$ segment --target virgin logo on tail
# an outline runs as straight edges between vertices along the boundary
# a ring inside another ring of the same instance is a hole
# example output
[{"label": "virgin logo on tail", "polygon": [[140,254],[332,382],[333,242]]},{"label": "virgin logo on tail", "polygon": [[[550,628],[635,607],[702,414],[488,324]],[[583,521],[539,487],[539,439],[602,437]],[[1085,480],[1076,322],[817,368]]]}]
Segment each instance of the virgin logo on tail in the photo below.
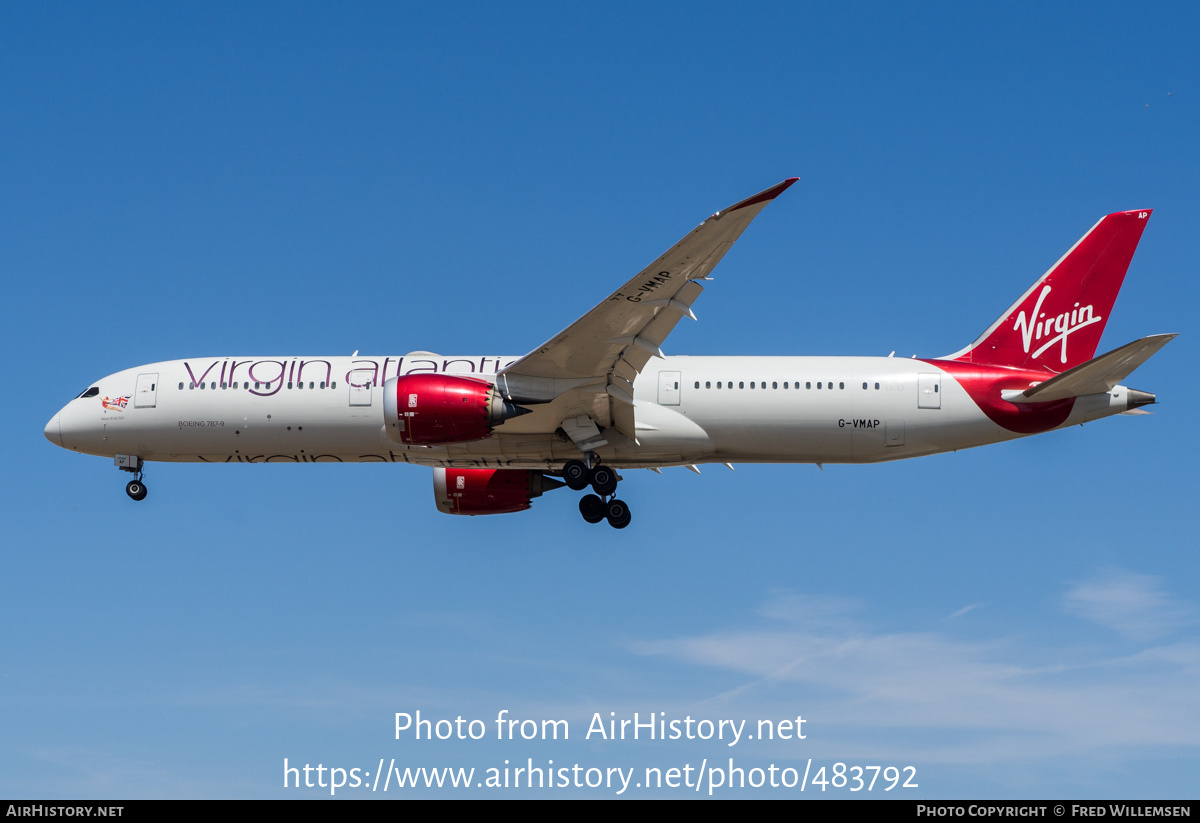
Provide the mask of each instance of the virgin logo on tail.
[{"label": "virgin logo on tail", "polygon": [[1102,316],[1094,314],[1094,309],[1092,303],[1082,307],[1077,302],[1071,311],[1061,313],[1045,320],[1045,313],[1041,312],[1042,304],[1053,288],[1049,285],[1045,285],[1041,292],[1029,318],[1022,309],[1012,330],[1020,331],[1025,353],[1028,354],[1033,343],[1054,334],[1031,355],[1035,358],[1039,357],[1052,346],[1061,342],[1061,363],[1068,363],[1067,350],[1068,337],[1073,332],[1103,320]]}]

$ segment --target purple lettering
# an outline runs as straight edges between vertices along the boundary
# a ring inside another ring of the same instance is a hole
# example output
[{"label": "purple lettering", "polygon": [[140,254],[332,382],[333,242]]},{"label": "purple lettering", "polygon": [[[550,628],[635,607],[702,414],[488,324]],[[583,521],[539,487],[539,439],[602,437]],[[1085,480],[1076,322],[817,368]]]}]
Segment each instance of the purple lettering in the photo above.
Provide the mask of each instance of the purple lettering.
[{"label": "purple lettering", "polygon": [[[331,382],[332,367],[328,360],[311,360],[309,361],[300,361],[299,368],[299,379],[302,383],[304,379],[304,369],[306,365],[322,363],[326,366],[326,370],[323,382],[327,383]],[[310,375],[310,380],[312,379]]]},{"label": "purple lettering", "polygon": [[[250,393],[260,396],[269,396],[275,394],[282,388],[284,375],[286,371],[286,363],[282,361],[264,360],[255,362],[249,366],[248,374],[252,381],[269,384],[274,382],[275,386],[269,391],[261,391],[252,388]],[[278,374],[266,377],[255,373],[256,368],[260,371],[263,364],[276,364],[279,368]]]},{"label": "purple lettering", "polygon": [[419,367],[411,367],[404,373],[409,374],[424,372],[438,373],[438,364],[434,361],[421,359],[423,360],[414,360],[409,362],[416,364],[427,364]]},{"label": "purple lettering", "polygon": [[346,380],[349,385],[356,387],[363,387],[377,385],[378,371],[378,363],[373,360],[355,360],[351,363],[356,364],[362,363],[371,365],[367,366],[360,366],[356,365],[346,374]]},{"label": "purple lettering", "polygon": [[198,385],[205,380],[210,371],[215,367],[219,361],[215,361],[198,378],[194,374],[189,363],[185,360],[185,368],[187,371],[192,384]]}]

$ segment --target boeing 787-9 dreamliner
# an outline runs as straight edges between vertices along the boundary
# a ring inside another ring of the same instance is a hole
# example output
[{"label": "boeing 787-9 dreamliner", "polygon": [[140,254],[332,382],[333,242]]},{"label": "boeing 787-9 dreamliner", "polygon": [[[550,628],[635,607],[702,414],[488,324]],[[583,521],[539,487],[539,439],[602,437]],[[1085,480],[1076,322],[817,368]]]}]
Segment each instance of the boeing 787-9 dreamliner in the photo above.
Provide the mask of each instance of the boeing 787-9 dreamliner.
[{"label": "boeing 787-9 dreamliner", "polygon": [[47,439],[65,449],[114,459],[116,466],[134,474],[125,490],[134,501],[146,498],[142,474],[146,461],[245,463],[394,462],[431,467],[436,504],[443,512],[470,516],[527,510],[532,499],[553,488],[592,489],[578,501],[584,520],[625,528],[631,511],[617,496],[619,470],[719,463],[871,463],[940,453],[1041,433],[1116,414],[1137,412],[1156,398],[1119,383],[1176,335],[1150,335],[1095,358],[1099,340],[1151,211],[1138,209],[1104,216],[970,346],[938,358],[663,356],[660,346],[682,317],[694,318],[692,307],[713,270],[757,214],[796,181],[789,179],[715,214],[587,313],[523,357],[443,356],[421,351],[399,356],[218,356],[152,363],[102,377],[59,411],[44,428]]}]

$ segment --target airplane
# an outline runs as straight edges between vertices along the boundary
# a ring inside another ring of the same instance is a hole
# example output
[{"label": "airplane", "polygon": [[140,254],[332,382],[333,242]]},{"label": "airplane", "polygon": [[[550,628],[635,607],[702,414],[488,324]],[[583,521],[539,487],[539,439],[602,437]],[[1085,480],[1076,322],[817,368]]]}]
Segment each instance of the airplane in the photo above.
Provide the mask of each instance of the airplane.
[{"label": "airplane", "polygon": [[523,356],[443,356],[419,350],[402,356],[209,357],[153,363],[121,371],[98,380],[56,413],[43,430],[49,441],[70,451],[103,456],[134,475],[125,490],[137,502],[148,494],[143,475],[146,462],[259,463],[386,462],[431,466],[436,506],[445,514],[480,515],[523,511],[542,493],[565,486],[586,493],[578,503],[584,521],[626,528],[631,510],[616,494],[621,470],[743,463],[871,463],[929,455],[1014,439],[1118,414],[1144,414],[1156,396],[1119,383],[1177,335],[1155,334],[1093,357],[1151,210],[1122,211],[1104,216],[971,345],[939,358],[664,356],[660,346],[682,317],[696,319],[692,307],[719,261],[762,209],[798,180],[793,177],[712,215],[662,256],[561,332]]}]

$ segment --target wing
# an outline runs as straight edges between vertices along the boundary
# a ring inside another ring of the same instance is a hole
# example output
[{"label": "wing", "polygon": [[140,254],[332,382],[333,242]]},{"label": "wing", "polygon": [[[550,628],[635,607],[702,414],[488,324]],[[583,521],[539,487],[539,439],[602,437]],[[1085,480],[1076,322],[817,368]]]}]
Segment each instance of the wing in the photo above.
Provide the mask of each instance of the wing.
[{"label": "wing", "polygon": [[[711,216],[635,277],[578,320],[497,375],[497,385],[508,399],[522,403],[554,403],[555,426],[562,425],[577,445],[602,443],[596,428],[610,426],[634,440],[633,381],[653,356],[662,356],[660,346],[682,316],[694,317],[690,307],[703,289],[701,284],[762,208],[799,179],[793,177]],[[582,427],[578,440],[571,427]]]}]

